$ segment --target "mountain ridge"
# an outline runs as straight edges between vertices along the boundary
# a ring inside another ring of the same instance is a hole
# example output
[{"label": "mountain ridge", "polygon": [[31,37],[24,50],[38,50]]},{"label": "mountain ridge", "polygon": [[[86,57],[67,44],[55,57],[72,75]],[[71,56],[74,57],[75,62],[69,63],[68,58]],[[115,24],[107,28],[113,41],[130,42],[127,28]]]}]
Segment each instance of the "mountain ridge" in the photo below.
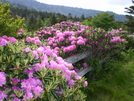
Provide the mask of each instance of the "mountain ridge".
[{"label": "mountain ridge", "polygon": [[[77,7],[73,7],[60,5],[54,5],[38,2],[40,1],[32,0],[6,0],[6,1],[16,4],[20,4],[32,9],[34,9],[38,11],[45,11],[54,13],[58,13],[66,15],[67,16],[70,12],[72,16],[76,16],[79,17],[84,14],[85,17],[90,17],[102,12],[104,11],[90,9],[86,9]],[[109,11],[108,12],[108,13],[113,14],[115,14],[115,20],[120,22],[124,22],[126,20],[125,15],[117,14],[113,12]]]}]

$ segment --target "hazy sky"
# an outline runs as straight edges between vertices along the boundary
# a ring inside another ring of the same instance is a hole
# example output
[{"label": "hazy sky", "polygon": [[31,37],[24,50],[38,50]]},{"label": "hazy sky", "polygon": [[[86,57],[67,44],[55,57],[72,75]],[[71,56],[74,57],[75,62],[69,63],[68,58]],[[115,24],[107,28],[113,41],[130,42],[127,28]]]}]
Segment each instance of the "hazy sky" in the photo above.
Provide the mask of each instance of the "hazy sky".
[{"label": "hazy sky", "polygon": [[73,7],[78,7],[80,8],[91,9],[105,11],[112,11],[118,14],[126,14],[124,13],[125,9],[123,8],[128,7],[134,5],[132,2],[132,0],[35,0],[37,1],[48,4],[59,5],[61,5]]}]

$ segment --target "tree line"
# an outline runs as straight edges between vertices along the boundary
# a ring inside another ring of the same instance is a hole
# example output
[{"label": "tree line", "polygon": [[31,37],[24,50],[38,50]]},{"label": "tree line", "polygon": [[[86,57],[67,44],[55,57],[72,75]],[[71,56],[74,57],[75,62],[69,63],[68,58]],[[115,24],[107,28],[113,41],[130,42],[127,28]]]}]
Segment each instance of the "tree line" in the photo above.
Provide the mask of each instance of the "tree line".
[{"label": "tree line", "polygon": [[81,17],[72,16],[70,12],[68,15],[69,16],[62,15],[64,14],[56,13],[50,13],[46,11],[47,12],[32,10],[34,9],[28,9],[27,7],[23,8],[25,7],[21,8],[12,6],[10,6],[11,11],[11,15],[14,16],[18,15],[19,16],[23,18],[25,18],[25,23],[27,26],[28,31],[33,31],[34,29],[34,31],[41,27],[47,26],[51,26],[52,25],[60,22],[69,20],[74,21],[83,21],[85,18],[83,14]]},{"label": "tree line", "polygon": [[[130,32],[134,32],[134,28],[133,24],[134,20],[133,13],[134,15],[134,6],[130,6],[130,7],[125,9],[127,10],[126,12],[130,15],[126,15],[126,17],[128,20],[124,22],[119,22],[115,21],[115,14],[110,14],[107,12],[103,12],[99,13],[95,16],[85,17],[85,16],[83,13],[80,17],[74,16],[70,13],[66,16],[62,14],[58,13],[49,12],[45,11],[38,11],[34,9],[28,8],[26,6],[18,4],[11,4],[10,2],[10,6],[11,14],[15,19],[17,14],[20,17],[25,19],[25,23],[29,32],[31,31],[35,31],[42,27],[47,26],[51,26],[57,23],[59,23],[63,21],[78,21],[82,22],[82,24],[90,26],[99,27],[104,29],[107,30],[111,28],[115,28],[116,29],[121,27],[126,30]],[[6,3],[8,1],[4,0],[0,0],[0,2]]]}]

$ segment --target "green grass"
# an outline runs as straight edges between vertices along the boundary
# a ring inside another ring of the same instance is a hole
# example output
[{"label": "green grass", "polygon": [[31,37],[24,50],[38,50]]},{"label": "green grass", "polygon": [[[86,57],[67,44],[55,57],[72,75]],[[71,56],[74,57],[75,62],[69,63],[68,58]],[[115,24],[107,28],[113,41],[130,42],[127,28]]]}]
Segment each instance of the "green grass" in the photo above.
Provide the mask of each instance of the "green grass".
[{"label": "green grass", "polygon": [[113,70],[112,68],[112,71],[105,76],[102,80],[98,81],[91,81],[93,82],[89,83],[89,87],[87,89],[86,87],[87,101],[134,101],[134,58],[131,58],[130,60],[125,63],[124,61],[122,62],[115,62],[114,65],[115,66]]}]

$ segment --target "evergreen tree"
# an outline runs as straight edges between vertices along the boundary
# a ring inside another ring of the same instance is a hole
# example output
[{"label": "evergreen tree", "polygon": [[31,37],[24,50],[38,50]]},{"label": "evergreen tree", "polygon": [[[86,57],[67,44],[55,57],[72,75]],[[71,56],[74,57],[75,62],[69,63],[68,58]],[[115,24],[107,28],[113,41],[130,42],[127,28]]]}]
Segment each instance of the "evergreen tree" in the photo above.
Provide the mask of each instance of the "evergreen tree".
[{"label": "evergreen tree", "polygon": [[50,16],[50,20],[52,25],[57,23],[57,18],[56,20],[55,14],[52,14],[51,18]]},{"label": "evergreen tree", "polygon": [[44,23],[42,19],[40,17],[37,21],[37,28],[43,27],[44,25]]},{"label": "evergreen tree", "polygon": [[69,13],[67,17],[68,20],[72,20],[72,18],[73,18],[71,13]]},{"label": "evergreen tree", "polygon": [[50,19],[51,18],[45,18],[44,21],[44,26],[51,26],[52,25]]},{"label": "evergreen tree", "polygon": [[124,8],[128,11],[125,12],[129,14],[130,15],[126,15],[127,20],[128,19],[125,24],[128,28],[129,33],[130,32],[134,32],[134,6],[130,6],[129,8]]},{"label": "evergreen tree", "polygon": [[99,28],[101,28],[107,31],[108,30],[113,28],[116,29],[118,28],[117,24],[114,19],[114,14],[110,14],[106,12],[101,12],[103,13],[100,13],[95,16],[91,19],[90,23],[89,24],[88,22],[89,26],[93,26]]},{"label": "evergreen tree", "polygon": [[28,28],[28,31],[34,31],[38,29],[37,26],[37,21],[32,15],[28,20],[28,26],[27,24]]},{"label": "evergreen tree", "polygon": [[80,18],[81,21],[85,20],[85,17],[83,13]]}]

